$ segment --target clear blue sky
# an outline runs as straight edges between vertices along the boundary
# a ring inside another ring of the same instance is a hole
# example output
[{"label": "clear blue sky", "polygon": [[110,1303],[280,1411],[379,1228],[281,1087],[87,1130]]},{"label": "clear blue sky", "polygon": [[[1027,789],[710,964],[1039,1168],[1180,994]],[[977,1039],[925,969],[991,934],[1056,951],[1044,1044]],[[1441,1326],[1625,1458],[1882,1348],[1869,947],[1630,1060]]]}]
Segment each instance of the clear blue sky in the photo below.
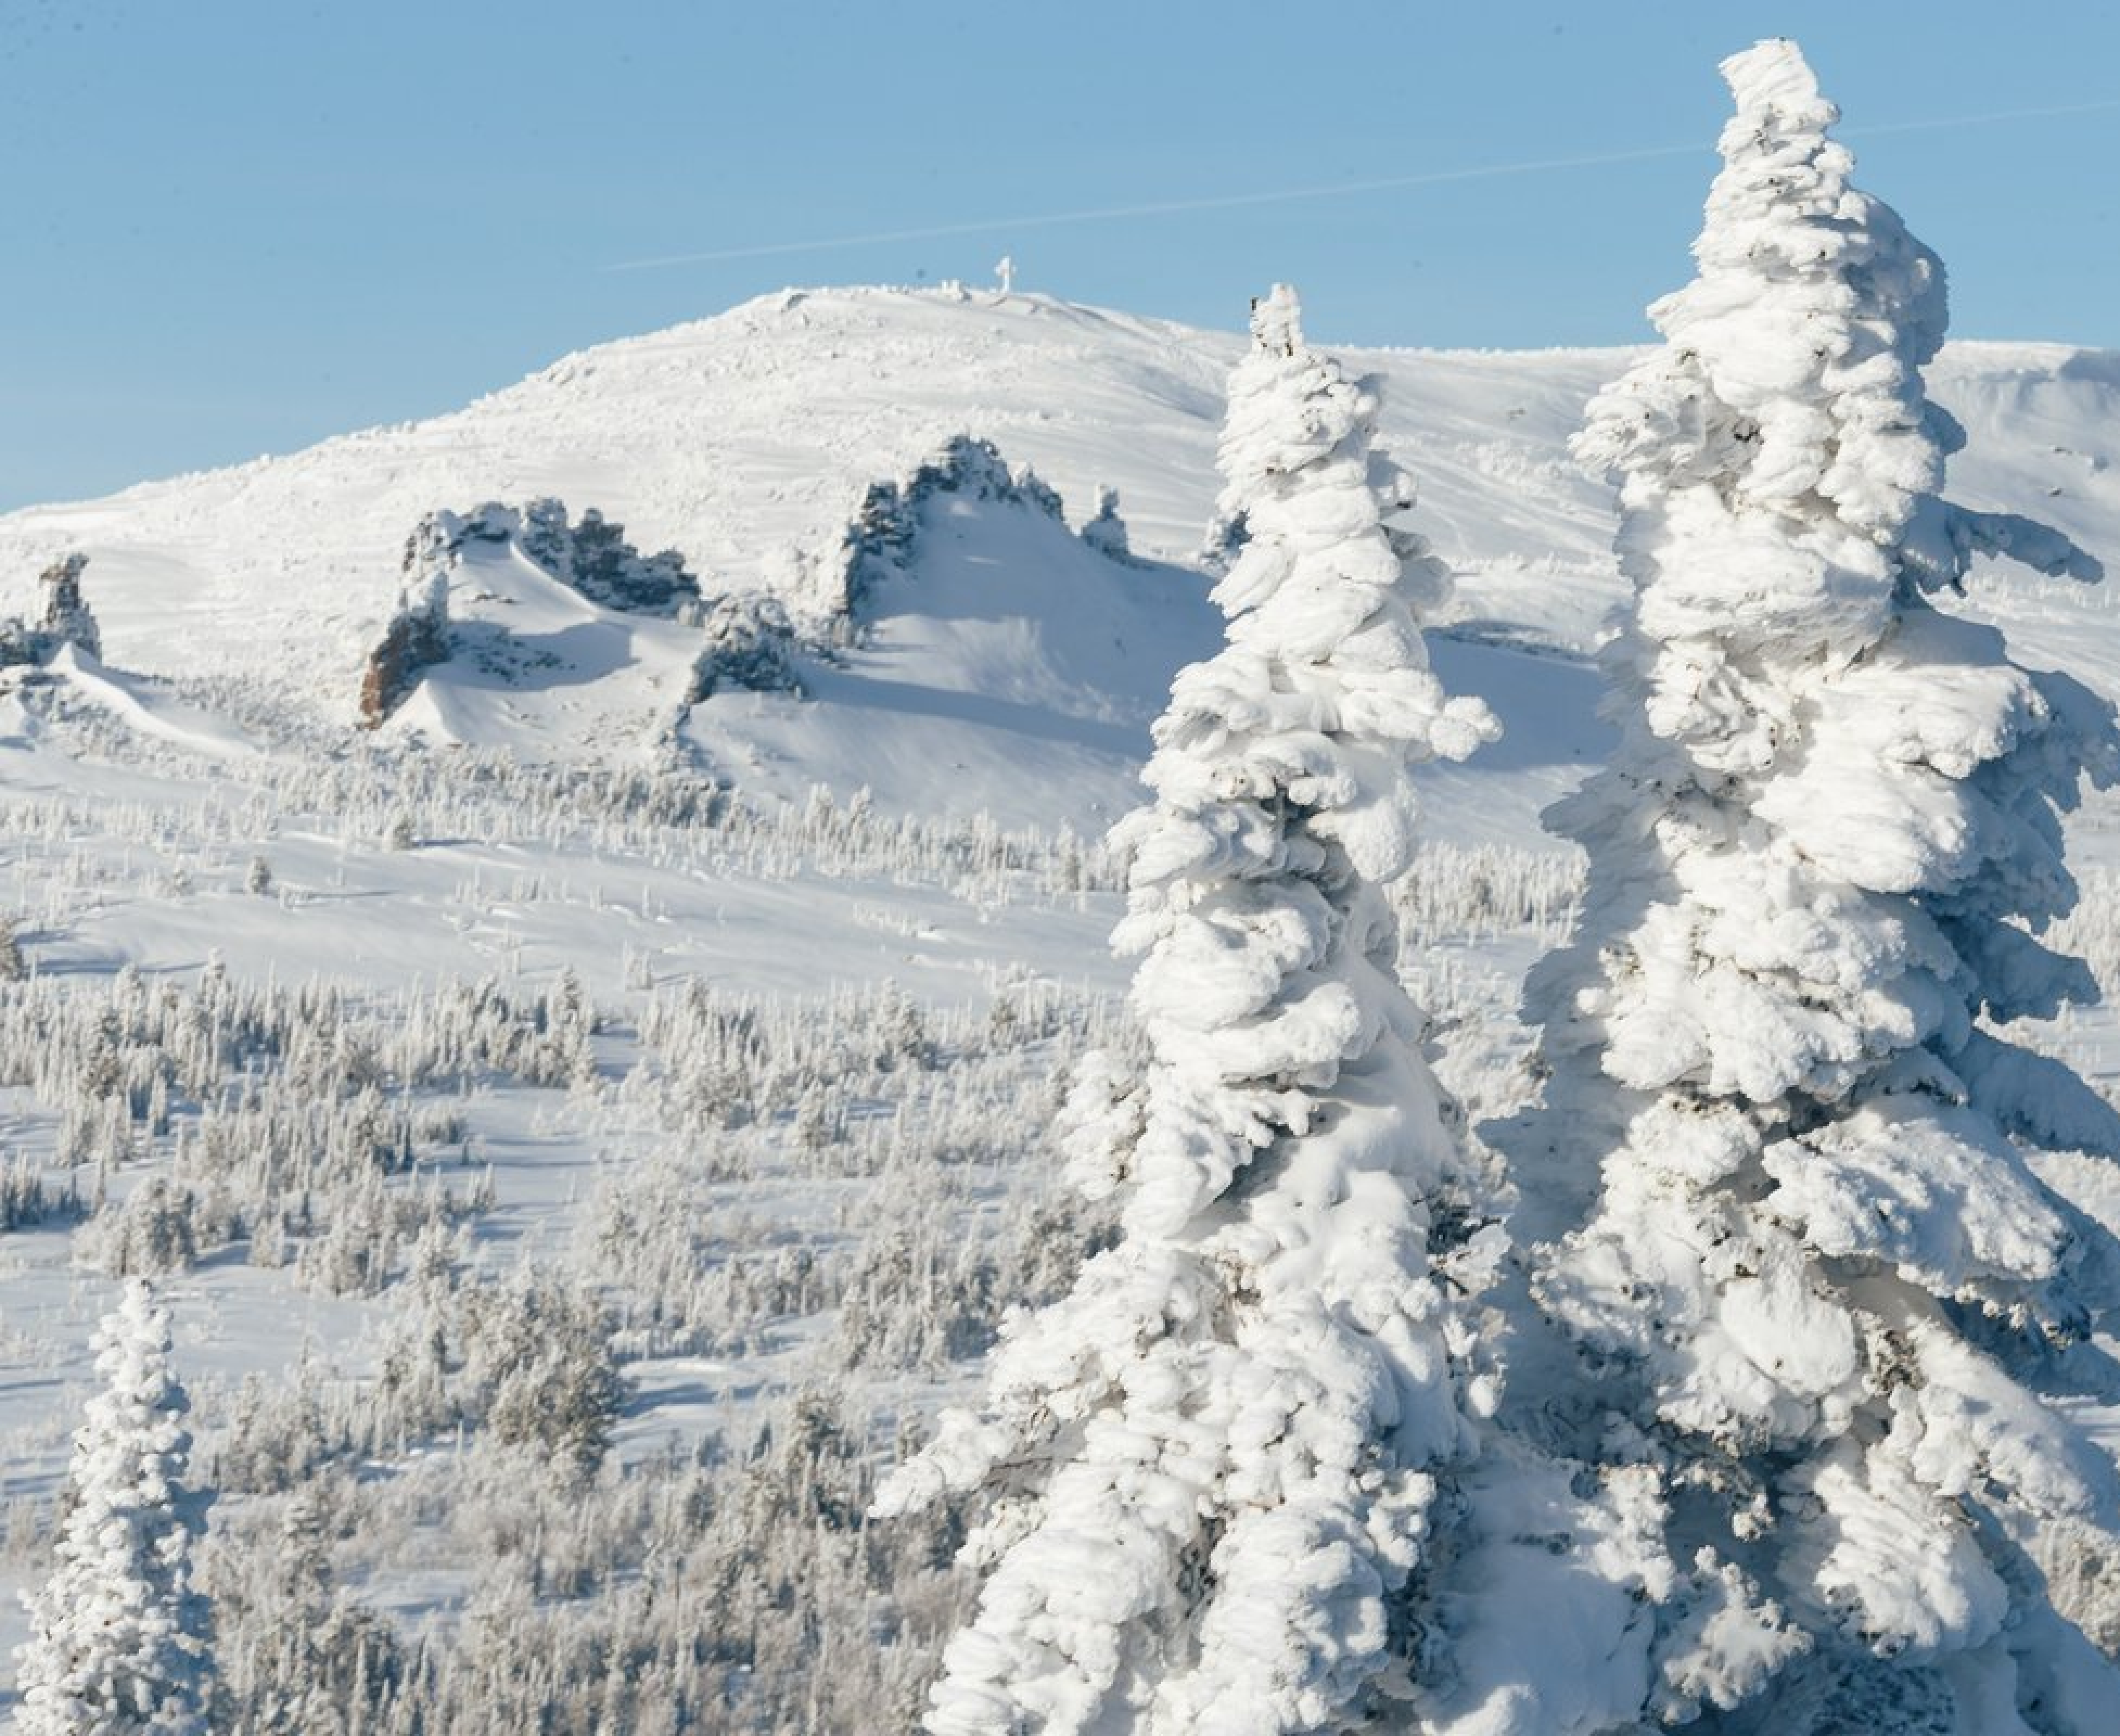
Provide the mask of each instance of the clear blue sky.
[{"label": "clear blue sky", "polygon": [[[1312,330],[1323,342],[1491,347],[1620,342],[1641,338],[1644,302],[1681,281],[1726,104],[1715,61],[1765,34],[1796,35],[1842,109],[1866,187],[1896,205],[1950,267],[1956,333],[2120,346],[2120,7],[2060,0],[1889,5],[1314,2],[1309,12],[1243,0],[993,0],[983,6],[848,0],[580,5],[447,0],[0,0],[0,506],[78,496],[455,407],[583,345],[707,314],[786,283],[985,280],[1005,249],[1029,289],[1205,324],[1238,325],[1248,295],[1276,277],[1303,288]],[[1265,202],[1214,201],[1561,161],[1562,165]],[[628,262],[882,234],[902,239],[627,269]],[[1050,223],[1071,213],[1199,202],[1195,208]]]}]

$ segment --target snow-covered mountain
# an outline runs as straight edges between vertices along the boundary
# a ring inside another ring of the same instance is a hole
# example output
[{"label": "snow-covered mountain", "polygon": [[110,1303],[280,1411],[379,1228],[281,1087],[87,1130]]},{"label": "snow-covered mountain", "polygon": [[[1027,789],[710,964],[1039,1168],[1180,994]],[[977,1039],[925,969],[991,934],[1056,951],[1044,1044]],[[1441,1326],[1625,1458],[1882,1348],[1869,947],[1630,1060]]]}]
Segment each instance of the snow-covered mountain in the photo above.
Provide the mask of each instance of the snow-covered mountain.
[{"label": "snow-covered mountain", "polygon": [[[132,690],[134,711],[150,714],[200,677],[239,682],[248,719],[270,735],[328,741],[356,721],[363,666],[393,611],[407,538],[427,512],[551,497],[621,524],[635,547],[680,553],[708,596],[760,589],[814,609],[845,561],[847,532],[873,485],[905,478],[959,435],[984,440],[1058,490],[1078,528],[1109,486],[1144,568],[1116,569],[1004,505],[964,506],[904,580],[882,587],[866,645],[839,669],[811,671],[812,704],[728,691],[706,703],[686,734],[695,766],[761,794],[798,794],[813,780],[913,807],[1095,818],[1123,799],[1170,670],[1212,645],[1211,612],[1180,603],[1215,505],[1214,445],[1235,337],[1018,294],[837,289],[785,291],[697,323],[581,352],[451,416],[351,435],[295,454],[0,517],[0,604],[29,607],[35,575],[50,559],[82,552],[109,669],[156,680]],[[1582,654],[1617,597],[1608,492],[1569,462],[1564,449],[1588,395],[1629,360],[1625,351],[1488,353],[1347,351],[1348,364],[1383,384],[1383,440],[1420,482],[1420,524],[1461,577],[1448,618],[1458,640]],[[649,762],[682,710],[692,641],[673,623],[627,618],[518,570],[502,584],[476,562],[461,575],[459,612],[486,617],[532,642],[510,680],[439,681],[398,730],[562,760]],[[1972,505],[2041,504],[2045,515],[2093,550],[2120,544],[2120,473],[2113,463],[2120,358],[2048,345],[1969,343],[1946,351],[1932,384],[1969,431],[1953,486]],[[2015,583],[1984,603],[2011,622],[2014,643],[2120,688],[2107,592]],[[1573,676],[1503,663],[1482,668],[1504,707],[1527,682],[1541,700],[1488,766],[1550,757],[1551,682],[1590,694]]]},{"label": "snow-covered mountain", "polygon": [[[693,325],[586,351],[458,412],[235,468],[0,517],[0,612],[35,613],[39,573],[74,552],[101,643],[0,674],[0,905],[32,975],[0,992],[0,1426],[11,1530],[0,1580],[32,1580],[109,1277],[131,1263],[158,1272],[224,1495],[213,1523],[231,1552],[278,1533],[292,1482],[344,1476],[336,1580],[395,1629],[487,1636],[486,1682],[551,1641],[593,1649],[599,1614],[649,1635],[653,1575],[709,1548],[784,1575],[715,1678],[732,1696],[777,1682],[769,1650],[854,1570],[807,1554],[839,1524],[759,1488],[788,1465],[854,1507],[900,1424],[966,1384],[1002,1306],[1054,1286],[1099,1226],[1051,1199],[1054,1082],[1112,1024],[1123,973],[1104,950],[1118,896],[1094,840],[1126,805],[1174,672],[1220,642],[1200,551],[1216,507],[1216,445],[1239,338],[1017,293],[791,290]],[[1340,351],[1383,385],[1382,440],[1422,490],[1414,519],[1459,579],[1430,647],[1446,686],[1493,705],[1503,738],[1418,780],[1428,854],[1400,895],[1406,974],[1434,1020],[1441,1073],[1476,1120],[1521,1095],[1518,977],[1565,929],[1575,868],[1536,817],[1605,752],[1593,647],[1619,595],[1611,496],[1567,456],[1585,402],[1633,352]],[[2040,344],[1962,343],[1930,370],[1932,392],[1966,428],[1950,491],[1973,507],[2039,513],[2120,572],[2120,356]],[[546,1281],[615,1310],[611,1471],[591,1498],[518,1475],[510,1365],[495,1319],[572,1320]],[[2120,589],[1980,569],[1969,591],[2026,662],[2056,663],[2120,700]],[[546,499],[579,527],[590,511],[697,586],[649,607],[593,584],[525,528]],[[902,1634],[900,1686],[915,1688],[956,1591],[917,1538],[857,1626]],[[2100,798],[2071,820],[2071,854],[2093,891],[2064,942],[2120,976],[2117,809]],[[388,629],[439,573],[447,619],[374,730],[362,727],[363,682]],[[2120,1071],[2120,1026],[2105,1012],[2052,1028],[2050,1043],[2108,1090]],[[757,1714],[760,1728],[858,1729],[881,1680],[867,1651],[833,1706]],[[638,1516],[697,1486],[698,1529],[674,1542]],[[739,654],[788,681],[704,676],[730,621]],[[1112,488],[1127,547],[1090,523]],[[437,1342],[443,1363],[389,1385]],[[272,1628],[261,1603],[230,1631]]]}]

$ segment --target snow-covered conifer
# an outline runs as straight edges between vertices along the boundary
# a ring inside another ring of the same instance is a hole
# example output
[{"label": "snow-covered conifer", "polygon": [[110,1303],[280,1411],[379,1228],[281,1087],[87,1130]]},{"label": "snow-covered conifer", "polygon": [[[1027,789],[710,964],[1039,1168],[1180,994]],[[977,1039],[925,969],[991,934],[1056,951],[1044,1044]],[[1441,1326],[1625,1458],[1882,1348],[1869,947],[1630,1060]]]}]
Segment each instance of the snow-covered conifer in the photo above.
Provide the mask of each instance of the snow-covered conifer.
[{"label": "snow-covered conifer", "polygon": [[932,1732],[1215,1731],[1224,1736],[1390,1725],[1409,1636],[1393,1615],[1438,1519],[1437,1473],[1467,1452],[1479,1404],[1454,1310],[1436,1273],[1441,1205],[1473,1187],[1420,1053],[1420,1019],[1393,975],[1396,933],[1381,888],[1406,869],[1414,844],[1408,765],[1439,754],[1462,757],[1494,732],[1478,702],[1448,699],[1429,670],[1414,609],[1441,593],[1443,570],[1386,518],[1408,498],[1398,472],[1371,454],[1376,399],[1302,341],[1295,296],[1280,287],[1255,308],[1253,348],[1234,375],[1220,454],[1226,512],[1244,514],[1250,539],[1215,593],[1230,622],[1222,652],[1179,673],[1145,777],[1155,798],[1118,830],[1132,861],[1129,910],[1114,943],[1141,958],[1132,995],[1152,1058],[1138,1094],[1093,1066],[1078,1090],[1071,1161],[1086,1190],[1121,1194],[1123,1234],[1058,1304],[1013,1320],[994,1359],[985,1415],[955,1413],[884,1492],[885,1511],[983,1486],[993,1504],[969,1552],[992,1568],[976,1618],[951,1643],[928,1716]]},{"label": "snow-covered conifer", "polygon": [[1979,552],[2012,552],[2052,571],[2089,565],[2065,541],[2023,520],[1967,514],[1937,498],[1943,457],[1964,438],[1922,390],[1946,323],[1942,268],[1890,209],[1853,188],[1829,106],[1793,44],[1769,40],[1723,63],[1736,100],[1690,284],[1651,310],[1666,343],[1593,402],[1578,451],[1620,485],[1620,556],[1634,605],[1609,659],[1623,740],[1611,766],[1551,817],[1591,859],[1582,934],[1532,980],[1553,1077],[1543,1138],[1520,1152],[1527,1220],[1554,1240],[1537,1262],[1539,1295],[1584,1357],[1578,1450],[1653,1471],[1661,1492],[1650,1710],[1718,1730],[2089,1730],[2120,1723],[2120,1685],[2071,1623],[2110,1626],[2117,1608],[2114,1464],[2046,1399],[2076,1366],[2065,1347],[2114,1296],[2111,1241],[2055,1191],[2038,1146],[2120,1152],[2114,1117],[2063,1068],[2013,1046],[1996,1027],[2093,996],[2089,973],[2034,938],[2074,900],[2057,816],[2113,766],[2110,711],[2071,681],[2012,664],[1995,631],[1935,607]]},{"label": "snow-covered conifer", "polygon": [[731,688],[764,693],[802,693],[801,682],[795,668],[796,636],[785,607],[779,599],[758,590],[725,594],[704,608],[701,622],[704,647],[695,661],[687,699],[694,703]]},{"label": "snow-covered conifer", "polygon": [[55,1570],[41,1589],[26,1598],[33,1633],[18,1653],[21,1705],[14,1728],[20,1736],[203,1736],[211,1671],[207,1602],[190,1585],[190,1548],[201,1524],[197,1498],[183,1485],[191,1440],[183,1424],[188,1402],[170,1365],[169,1313],[155,1304],[146,1282],[132,1279],[95,1336],[96,1366],[105,1382],[75,1436]]}]

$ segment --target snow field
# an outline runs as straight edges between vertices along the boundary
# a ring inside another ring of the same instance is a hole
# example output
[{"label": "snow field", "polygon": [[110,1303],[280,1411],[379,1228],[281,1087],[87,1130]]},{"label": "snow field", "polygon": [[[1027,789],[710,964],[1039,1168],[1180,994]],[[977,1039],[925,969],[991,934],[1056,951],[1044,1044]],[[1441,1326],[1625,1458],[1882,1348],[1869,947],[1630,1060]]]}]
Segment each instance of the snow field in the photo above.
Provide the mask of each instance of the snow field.
[{"label": "snow field", "polygon": [[[78,547],[108,660],[63,654],[0,694],[0,905],[32,976],[0,986],[0,1580],[40,1580],[67,1438],[91,1386],[88,1334],[125,1271],[154,1271],[174,1314],[196,1465],[221,1492],[202,1556],[246,1729],[906,1728],[937,1659],[974,1611],[972,1575],[949,1564],[977,1515],[955,1496],[886,1528],[862,1517],[942,1404],[975,1401],[981,1359],[1013,1307],[1069,1295],[1080,1262],[1109,1252],[1109,1210],[1058,1185],[1063,1087],[1093,1052],[1115,1082],[1150,1061],[1105,946],[1123,886],[1103,829],[1133,800],[1173,675],[1216,650],[1220,625],[1192,570],[1239,344],[1033,296],[791,291],[718,319],[571,358],[456,417],[0,521],[0,589]],[[1880,1452],[1821,1450],[1801,1496],[1831,1516],[1789,1561],[1658,1562],[1658,1501],[1634,1466],[1602,1468],[1595,1492],[1504,1452],[1465,1474],[1454,1506],[1384,1538],[1315,1505],[1259,1418],[1248,1476],[1309,1516],[1262,1522],[1232,1584],[1253,1594],[1167,1690],[1173,1724],[1215,1728],[1216,1709],[1248,1668],[1245,1703],[1313,1722],[1407,1687],[1378,1669],[1376,1593],[1467,1515],[1490,1540],[1463,1594],[1432,1611],[1459,1672],[1423,1714],[1457,1731],[1597,1729],[1635,1684],[1672,1713],[1713,1707],[1791,1662],[1759,1585],[1784,1571],[1916,1659],[1965,1655],[1887,1690],[1857,1669],[1785,1714],[1922,1729],[1980,1705],[1995,1731],[2032,1695],[2055,1727],[2096,1729],[2102,1690],[2072,1636],[1933,1506],[1983,1476],[2053,1510],[2096,1506],[2103,1460],[2080,1460],[1932,1321],[1901,1332],[1932,1393],[1866,1413]],[[1506,733],[1458,763],[1422,767],[1418,849],[1388,896],[1423,1027],[1379,1012],[1397,989],[1365,978],[1355,1022],[1425,1029],[1444,1126],[1476,1169],[1548,1065],[1514,1014],[1523,972],[1566,937],[1583,892],[1536,816],[1614,752],[1590,656],[1628,589],[1610,554],[1613,507],[1566,455],[1586,400],[1643,358],[1603,352],[1351,355],[1383,381],[1378,442],[1419,476],[1417,524],[1459,574],[1430,628],[1444,691],[1478,697]],[[954,435],[1031,464],[1079,509],[1115,486],[1137,565],[1089,545],[1016,483],[943,491],[920,508],[918,548],[867,598],[867,631],[798,663],[806,696],[722,691],[686,703],[696,633],[614,609],[476,548],[452,576],[452,609],[503,650],[434,671],[379,739],[350,728],[363,660],[390,614],[403,537],[430,510],[555,494],[683,550],[708,593],[762,585],[795,609],[829,590],[864,489],[911,473]],[[2120,552],[2113,358],[2039,345],[1957,345],[1927,373],[1969,437],[1951,479],[1968,505],[2034,508],[2095,557]],[[1718,1270],[1723,1335],[1664,1399],[1680,1427],[1734,1416],[1785,1442],[1867,1403],[1803,1282]],[[2037,736],[2056,695],[2004,676],[1991,691],[1936,677],[1988,656],[1977,631],[1904,635],[1867,674],[1819,685],[1870,758],[1985,764]],[[2108,1167],[2067,1151],[2010,1169],[2009,1209],[1970,1173],[1883,1250],[1898,1275],[1858,1287],[1866,1307],[1908,1275],[2008,1285],[2050,1264],[2071,1213],[2120,1231]],[[1758,811],[1848,878],[1960,875],[1993,854],[1934,794],[1820,761]],[[1899,1153],[1935,1132],[1875,1108],[1759,1169],[1836,1260],[1868,1258],[1878,1205],[1913,1190]],[[1968,615],[2006,631],[2011,654],[2120,697],[2108,588],[1975,558]],[[2077,1004],[2013,1026],[2094,1089],[1970,1040],[1955,1061],[2080,1144],[2108,1115],[2120,1050],[2113,1013]],[[2043,942],[2120,987],[2114,807],[2101,796],[2065,819],[2083,899]],[[1672,1030],[1704,1028],[1731,1077],[1788,1071],[1757,1008],[1703,1011],[1677,989],[1639,1043],[1623,1045],[1630,1084],[1665,1068]],[[2092,1636],[2110,1645],[2092,1530],[2049,1548],[1997,1520]],[[2094,1372],[2114,1347],[2093,1336],[2060,1369],[2080,1386],[2056,1408],[2110,1455],[2120,1391]],[[1528,1690],[1480,1634],[1495,1611],[1553,1618],[1550,1668]],[[1337,1154],[1355,1166],[1397,1137],[1353,1066]],[[1583,1295],[1698,1239],[1619,1229],[1614,1260],[1583,1257]],[[1290,1571],[1323,1529],[1374,1565],[1369,1593]],[[1775,875],[1704,877],[1732,915],[1727,940],[1788,889]],[[1427,1459],[1380,1471],[1377,1510],[1428,1512]],[[1374,805],[1341,840],[1383,863],[1414,821]],[[1337,1659],[1310,1675],[1276,1647],[1307,1608]],[[1653,1640],[1634,1604],[1604,1595],[1630,1575],[1679,1613]],[[1027,1492],[983,1520],[991,1554],[1030,1535]],[[1675,506],[1676,531],[1747,559],[1741,531]],[[1111,1575],[1152,1604],[1163,1566],[1146,1548]],[[1727,612],[1710,593],[1660,599],[1696,623]],[[1009,1659],[957,1655],[965,1679],[1004,1680]],[[1065,1614],[1076,1641],[1109,1622],[1091,1599]],[[1797,1072],[1853,1066],[1829,1036]],[[1122,1650],[1090,1668],[1151,1692]],[[1279,1221],[1297,1244],[1318,1228],[1306,1204]],[[1174,1221],[1192,1198],[1179,1177],[1158,1198]]]}]

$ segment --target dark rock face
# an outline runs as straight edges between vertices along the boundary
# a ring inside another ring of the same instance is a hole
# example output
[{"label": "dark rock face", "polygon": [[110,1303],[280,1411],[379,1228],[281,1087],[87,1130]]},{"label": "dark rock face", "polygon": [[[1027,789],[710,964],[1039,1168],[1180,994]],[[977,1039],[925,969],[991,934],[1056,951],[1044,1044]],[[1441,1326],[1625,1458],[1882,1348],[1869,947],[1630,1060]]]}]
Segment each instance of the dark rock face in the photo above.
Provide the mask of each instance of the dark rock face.
[{"label": "dark rock face", "polygon": [[[423,669],[448,659],[451,650],[447,612],[447,567],[436,567],[425,584],[401,591],[398,608],[379,644],[371,651],[364,671],[360,700],[360,719],[365,728],[374,728],[386,720],[412,691]],[[423,520],[421,530],[415,533],[413,542],[417,544],[429,522]],[[408,544],[407,565],[413,561],[414,547]]]},{"label": "dark rock face", "polygon": [[470,540],[514,541],[524,556],[602,607],[625,612],[678,618],[700,607],[702,600],[699,582],[675,549],[644,556],[623,537],[623,526],[592,507],[584,510],[579,523],[570,523],[564,503],[549,497],[532,501],[519,510],[488,502],[458,523],[457,547]]},{"label": "dark rock face", "polygon": [[623,525],[605,519],[595,508],[588,508],[573,530],[569,577],[576,588],[593,602],[623,612],[674,617],[700,603],[701,595],[697,579],[686,569],[681,554],[672,549],[644,556],[623,538]]}]

